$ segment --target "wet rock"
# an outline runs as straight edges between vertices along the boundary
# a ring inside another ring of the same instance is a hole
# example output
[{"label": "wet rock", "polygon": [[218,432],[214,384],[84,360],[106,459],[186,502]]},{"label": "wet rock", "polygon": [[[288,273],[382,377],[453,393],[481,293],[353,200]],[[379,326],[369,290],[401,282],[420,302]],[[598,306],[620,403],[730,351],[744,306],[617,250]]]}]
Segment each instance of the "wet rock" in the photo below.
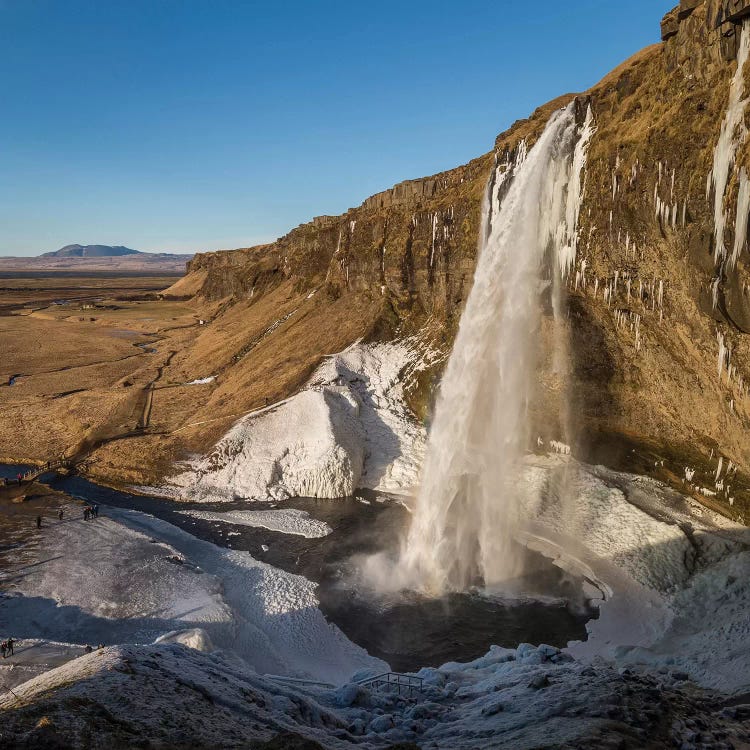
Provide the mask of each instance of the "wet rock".
[{"label": "wet rock", "polygon": [[549,659],[560,654],[560,649],[546,644],[540,644],[537,650],[540,653],[546,658]]},{"label": "wet rock", "polygon": [[366,727],[365,722],[361,719],[355,719],[349,726],[348,730],[352,734],[356,736],[364,735]]},{"label": "wet rock", "polygon": [[409,719],[423,719],[432,718],[441,714],[444,710],[442,706],[436,703],[429,702],[419,703],[405,713]]},{"label": "wet rock", "polygon": [[528,684],[528,687],[535,690],[542,689],[549,686],[549,677],[545,674],[538,674],[532,678]]},{"label": "wet rock", "polygon": [[504,710],[504,704],[500,701],[494,701],[484,706],[481,710],[481,714],[484,716],[492,716],[498,714]]},{"label": "wet rock", "polygon": [[384,714],[379,716],[378,716],[370,722],[369,729],[372,732],[379,734],[387,732],[395,726],[394,716],[390,714]]},{"label": "wet rock", "polygon": [[369,691],[354,683],[349,683],[339,688],[335,691],[333,701],[336,706],[343,708],[350,707],[356,704],[361,705],[365,704],[369,696]]}]

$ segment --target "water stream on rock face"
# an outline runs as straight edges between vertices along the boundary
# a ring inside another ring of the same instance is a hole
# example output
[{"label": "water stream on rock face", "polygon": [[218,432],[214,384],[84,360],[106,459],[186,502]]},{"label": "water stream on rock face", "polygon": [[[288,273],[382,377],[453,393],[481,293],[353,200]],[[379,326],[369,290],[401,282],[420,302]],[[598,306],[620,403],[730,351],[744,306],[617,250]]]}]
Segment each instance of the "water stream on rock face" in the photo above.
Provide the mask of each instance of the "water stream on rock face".
[{"label": "water stream on rock face", "polygon": [[[404,585],[432,592],[462,591],[480,582],[489,589],[512,592],[511,582],[522,578],[523,558],[512,538],[518,524],[516,493],[519,463],[528,444],[528,410],[537,361],[542,292],[551,278],[554,316],[562,315],[563,280],[574,266],[577,247],[577,223],[582,191],[581,180],[588,144],[594,129],[590,108],[582,127],[577,122],[573,103],[554,114],[531,151],[522,142],[508,161],[497,165],[491,178],[483,207],[478,264],[474,282],[440,389],[420,492],[398,569]],[[555,356],[566,357],[567,347],[561,343]]]}]

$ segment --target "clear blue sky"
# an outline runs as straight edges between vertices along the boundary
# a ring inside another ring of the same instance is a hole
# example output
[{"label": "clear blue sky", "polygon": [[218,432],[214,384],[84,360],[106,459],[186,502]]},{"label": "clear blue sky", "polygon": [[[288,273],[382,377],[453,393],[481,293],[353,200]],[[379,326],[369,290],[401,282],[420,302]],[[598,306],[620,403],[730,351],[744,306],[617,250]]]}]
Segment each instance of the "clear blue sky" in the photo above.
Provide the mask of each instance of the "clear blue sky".
[{"label": "clear blue sky", "polygon": [[317,214],[338,214],[397,182],[451,168],[491,149],[495,135],[542,103],[564,92],[586,89],[631,54],[658,39],[660,18],[677,0],[462,0],[301,1],[149,0],[0,0],[0,254],[38,254],[72,242],[122,244],[144,250],[187,251],[245,246],[272,239]]}]

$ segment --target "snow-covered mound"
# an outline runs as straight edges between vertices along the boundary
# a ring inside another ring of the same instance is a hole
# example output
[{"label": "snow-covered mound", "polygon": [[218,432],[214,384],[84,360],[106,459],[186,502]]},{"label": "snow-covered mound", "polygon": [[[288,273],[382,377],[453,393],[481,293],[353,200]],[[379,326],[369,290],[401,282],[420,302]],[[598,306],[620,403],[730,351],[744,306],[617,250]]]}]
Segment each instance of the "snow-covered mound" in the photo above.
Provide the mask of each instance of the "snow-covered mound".
[{"label": "snow-covered mound", "polygon": [[260,500],[278,500],[291,496],[338,497],[352,494],[360,480],[364,461],[363,437],[358,417],[361,404],[346,387],[328,386],[304,391],[275,407],[246,417],[237,423],[208,456],[193,463],[190,469],[171,480],[176,487],[182,488],[180,494],[193,500],[216,501],[239,499]]},{"label": "snow-covered mound", "polygon": [[173,631],[165,634],[156,639],[155,643],[176,643],[181,644],[196,650],[208,653],[213,651],[214,647],[208,635],[204,629],[200,628],[193,628],[188,630],[178,631]]},{"label": "snow-covered mound", "polygon": [[400,376],[405,368],[417,369],[434,356],[413,340],[371,345],[356,344],[341,353],[327,358],[314,374],[304,389],[287,400],[245,416],[219,441],[211,453],[187,464],[185,471],[170,479],[170,486],[163,490],[165,494],[201,501],[252,500],[277,500],[295,496],[334,498],[352,495],[356,488],[365,487],[393,492],[406,491],[416,485],[424,453],[425,431],[416,421],[406,405]]},{"label": "snow-covered mound", "polygon": [[[226,549],[198,539],[168,523],[139,512],[107,508],[99,518],[88,523],[77,516],[50,526],[41,538],[40,563],[24,568],[11,595],[3,599],[0,608],[0,633],[20,639],[38,639],[76,644],[151,643],[163,635],[199,648],[213,647],[230,651],[257,671],[338,682],[360,668],[384,669],[388,666],[348,640],[319,610],[315,583],[255,560],[249,553]],[[5,682],[5,670],[25,660],[20,651],[16,660],[0,662],[0,683]]]},{"label": "snow-covered mound", "polygon": [[671,603],[675,615],[668,628],[649,649],[620,649],[618,655],[620,663],[663,666],[668,663],[685,671],[699,684],[721,691],[746,691],[750,685],[750,595],[750,552],[745,551],[730,556],[718,563],[696,574],[687,587],[676,594]]},{"label": "snow-covered mound", "polygon": [[[679,671],[651,675],[618,670],[606,665],[584,666],[552,647],[522,644],[516,649],[492,648],[486,656],[466,664],[448,663],[437,669],[422,669],[423,691],[410,697],[378,690],[352,682],[336,688],[288,683],[247,670],[224,653],[205,654],[176,644],[110,647],[76,659],[22,685],[0,698],[4,747],[246,747],[277,736],[275,747],[323,747],[331,750],[384,748],[405,742],[418,747],[445,750],[493,749],[528,750],[534,748],[697,747],[690,743],[700,731],[702,747],[741,747],[743,713],[730,709],[722,712],[713,697],[688,687]],[[296,744],[302,736],[319,744]]]},{"label": "snow-covered mound", "polygon": [[299,535],[308,538],[320,538],[326,536],[332,532],[332,528],[326,523],[313,518],[305,511],[297,509],[289,508],[285,509],[215,512],[195,510],[181,511],[183,515],[210,521],[262,528],[287,534]]},{"label": "snow-covered mound", "polygon": [[[251,740],[266,740],[282,732],[301,732],[322,740],[331,732],[346,728],[342,719],[307,697],[244,668],[230,657],[219,654],[208,655],[177,644],[157,644],[150,646],[113,646],[75,659],[16,688],[13,694],[0,695],[0,709],[3,713],[3,747],[47,747],[176,747],[193,748],[246,747]],[[44,704],[44,714],[40,714],[36,706]],[[46,721],[38,721],[46,713]]]},{"label": "snow-covered mound", "polygon": [[685,562],[695,556],[694,546],[675,518],[667,516],[665,512],[651,514],[633,501],[633,490],[640,482],[649,483],[648,494],[655,498],[664,486],[650,479],[613,472],[602,467],[590,467],[571,460],[551,456],[547,458],[528,459],[524,477],[526,506],[522,515],[528,519],[535,519],[554,531],[582,541],[590,553],[611,561],[641,584],[662,592],[674,591],[686,582],[691,571]]},{"label": "snow-covered mound", "polygon": [[583,643],[570,645],[569,652],[586,660],[600,655],[622,664],[643,664],[660,667],[677,665],[702,686],[735,692],[750,689],[750,623],[747,614],[750,603],[750,530],[700,506],[692,499],[652,479],[581,464],[564,456],[528,457],[525,475],[524,529],[520,540],[556,561],[559,566],[585,576],[600,591],[596,598],[604,598],[598,618],[587,623],[589,638]]}]

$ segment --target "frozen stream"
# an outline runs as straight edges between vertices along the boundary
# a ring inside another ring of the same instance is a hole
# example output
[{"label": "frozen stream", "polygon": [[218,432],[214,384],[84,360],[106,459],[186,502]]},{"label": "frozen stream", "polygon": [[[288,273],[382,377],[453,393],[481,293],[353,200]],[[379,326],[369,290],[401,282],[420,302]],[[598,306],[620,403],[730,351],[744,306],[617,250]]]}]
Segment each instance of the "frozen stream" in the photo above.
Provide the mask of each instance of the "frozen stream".
[{"label": "frozen stream", "polygon": [[[198,538],[226,548],[249,552],[254,558],[317,582],[321,611],[351,639],[398,670],[408,670],[453,660],[469,660],[485,654],[490,645],[514,647],[520,642],[543,643],[563,647],[570,641],[586,639],[585,623],[597,612],[584,604],[582,580],[561,571],[541,555],[527,550],[529,575],[521,585],[532,597],[511,602],[491,599],[475,593],[447,595],[438,599],[378,595],[365,589],[359,581],[357,557],[379,552],[395,552],[400,534],[409,517],[402,505],[369,490],[349,499],[327,500],[296,498],[277,505],[278,509],[299,509],[333,529],[328,535],[312,538],[241,524],[196,517],[184,511],[219,512],[269,513],[267,504],[255,509],[247,504],[222,503],[218,505],[182,503],[119,491],[97,485],[79,476],[56,479],[51,486],[88,502],[140,511],[162,519]],[[15,467],[3,467],[4,473],[15,474]]]}]

